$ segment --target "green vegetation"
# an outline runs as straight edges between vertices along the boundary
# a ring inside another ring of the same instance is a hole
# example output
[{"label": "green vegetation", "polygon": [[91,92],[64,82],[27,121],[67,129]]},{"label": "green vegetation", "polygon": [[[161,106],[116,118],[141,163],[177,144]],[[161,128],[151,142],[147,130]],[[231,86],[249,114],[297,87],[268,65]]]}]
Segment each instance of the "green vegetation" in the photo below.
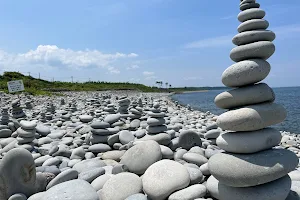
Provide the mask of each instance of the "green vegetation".
[{"label": "green vegetation", "polygon": [[141,84],[131,83],[125,82],[127,83],[121,83],[99,82],[86,82],[82,83],[60,82],[61,81],[50,82],[45,80],[39,79],[34,78],[30,76],[26,76],[20,73],[16,72],[4,72],[3,76],[0,76],[0,90],[7,92],[7,82],[14,80],[23,80],[25,91],[30,93],[34,95],[50,95],[54,92],[67,91],[93,91],[116,90],[135,90],[143,92],[160,92],[161,90],[155,87],[149,87]]},{"label": "green vegetation", "polygon": [[187,92],[200,91],[218,90],[225,90],[229,88],[226,87],[182,87],[178,88],[171,88],[172,92],[179,93]]}]

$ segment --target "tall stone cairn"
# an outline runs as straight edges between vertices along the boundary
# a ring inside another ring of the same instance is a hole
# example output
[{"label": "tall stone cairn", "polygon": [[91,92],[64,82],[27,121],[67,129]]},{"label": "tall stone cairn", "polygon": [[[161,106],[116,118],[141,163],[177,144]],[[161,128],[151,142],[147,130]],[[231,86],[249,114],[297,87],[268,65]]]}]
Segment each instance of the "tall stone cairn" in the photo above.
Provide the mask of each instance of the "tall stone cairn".
[{"label": "tall stone cairn", "polygon": [[286,111],[281,105],[274,103],[275,97],[273,90],[266,83],[258,83],[267,77],[271,69],[270,64],[266,61],[275,51],[275,47],[272,42],[275,38],[275,34],[267,29],[269,25],[268,21],[264,20],[265,12],[255,0],[243,0],[240,4],[240,12],[237,19],[242,23],[238,26],[238,33],[232,40],[237,47],[233,48],[230,54],[231,59],[237,63],[226,69],[222,75],[222,81],[225,86],[236,88],[219,94],[215,99],[215,104],[222,109],[228,109],[228,111],[219,116],[217,120],[217,125],[228,132],[220,135],[217,139],[217,145],[223,149],[226,153],[220,153],[211,157],[208,163],[210,171],[212,175],[207,182],[207,187],[212,196],[220,200],[285,200],[290,191],[291,183],[291,179],[287,174],[295,169],[298,164],[298,159],[294,153],[286,149],[274,148],[281,142],[281,133],[275,129],[268,127],[283,122],[287,115]]}]

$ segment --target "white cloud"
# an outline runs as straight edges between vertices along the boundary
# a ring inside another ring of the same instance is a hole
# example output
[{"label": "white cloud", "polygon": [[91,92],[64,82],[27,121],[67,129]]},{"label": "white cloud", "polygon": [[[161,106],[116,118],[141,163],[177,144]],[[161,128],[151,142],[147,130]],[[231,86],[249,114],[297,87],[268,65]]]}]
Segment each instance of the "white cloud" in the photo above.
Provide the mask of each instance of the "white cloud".
[{"label": "white cloud", "polygon": [[138,65],[132,65],[126,68],[128,70],[132,70],[140,68]]},{"label": "white cloud", "polygon": [[187,81],[192,80],[200,80],[204,78],[199,77],[185,77],[182,79]]},{"label": "white cloud", "polygon": [[81,50],[77,51],[70,49],[66,49],[60,48],[55,45],[39,45],[35,50],[31,50],[27,52],[23,53],[14,54],[6,52],[2,50],[0,52],[0,64],[4,69],[9,70],[19,70],[25,69],[28,67],[39,69],[37,68],[50,68],[55,67],[60,68],[65,67],[73,69],[88,68],[93,67],[102,68],[106,68],[109,72],[114,73],[120,73],[119,69],[109,66],[114,62],[121,59],[130,59],[134,58],[139,55],[135,53],[126,54],[117,52],[118,53],[110,54],[103,53],[97,50]]},{"label": "white cloud", "polygon": [[226,16],[219,19],[223,20],[226,20],[231,19],[235,17],[235,15],[229,15],[231,16]]},{"label": "white cloud", "polygon": [[146,71],[144,71],[143,74],[145,76],[150,76],[156,74],[154,72]]},{"label": "white cloud", "polygon": [[210,38],[205,39],[192,42],[185,45],[185,48],[202,48],[213,47],[228,46],[232,45],[232,36],[226,35],[227,36],[222,36],[218,37]]}]

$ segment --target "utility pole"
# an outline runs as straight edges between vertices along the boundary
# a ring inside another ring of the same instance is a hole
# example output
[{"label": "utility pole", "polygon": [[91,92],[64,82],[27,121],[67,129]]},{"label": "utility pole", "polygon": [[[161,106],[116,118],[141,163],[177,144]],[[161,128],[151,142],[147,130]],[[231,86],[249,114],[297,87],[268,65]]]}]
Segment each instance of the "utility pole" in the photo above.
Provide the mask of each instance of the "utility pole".
[{"label": "utility pole", "polygon": [[40,78],[40,72],[39,74],[39,80]]},{"label": "utility pole", "polygon": [[72,82],[73,84],[73,76],[71,76]]}]

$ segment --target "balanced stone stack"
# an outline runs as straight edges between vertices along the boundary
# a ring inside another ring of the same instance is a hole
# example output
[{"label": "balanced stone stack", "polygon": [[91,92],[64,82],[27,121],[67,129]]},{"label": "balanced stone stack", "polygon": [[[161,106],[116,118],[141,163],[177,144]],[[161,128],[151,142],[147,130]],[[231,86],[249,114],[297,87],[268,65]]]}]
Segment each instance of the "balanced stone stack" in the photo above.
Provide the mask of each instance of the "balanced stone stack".
[{"label": "balanced stone stack", "polygon": [[220,135],[217,139],[217,145],[227,152],[213,155],[209,160],[209,170],[212,175],[207,182],[207,187],[213,197],[222,200],[285,200],[290,191],[291,183],[291,179],[287,174],[296,168],[298,164],[298,158],[294,153],[288,150],[273,147],[279,144],[281,140],[281,133],[273,128],[267,127],[281,122],[285,119],[287,114],[285,110],[281,105],[274,103],[275,97],[274,93],[270,87],[264,83],[258,83],[267,77],[270,71],[270,65],[266,60],[275,52],[275,47],[272,42],[275,38],[275,34],[271,31],[266,30],[270,24],[262,18],[265,16],[265,11],[259,9],[260,5],[253,0],[242,0],[239,8],[243,11],[238,15],[238,19],[241,23],[238,28],[239,33],[233,39],[233,43],[238,46],[231,51],[230,55],[231,59],[237,63],[226,69],[222,76],[222,81],[226,86],[236,88],[220,94],[215,98],[215,102],[218,107],[230,110],[217,117],[217,125],[224,130],[230,131]]},{"label": "balanced stone stack", "polygon": [[160,111],[160,105],[157,103],[156,102],[150,112],[148,112],[149,118],[147,119],[147,123],[148,125],[146,129],[149,135],[150,134],[155,134],[162,133],[166,131],[167,131],[167,126],[165,125],[165,121],[164,116],[165,118],[165,113]]},{"label": "balanced stone stack", "polygon": [[48,121],[47,120],[46,117],[46,113],[45,112],[41,112],[40,114],[39,121],[44,122]]},{"label": "balanced stone stack", "polygon": [[37,125],[36,122],[32,121],[26,121],[22,120],[20,123],[21,127],[20,126],[17,130],[18,136],[17,138],[19,145],[27,144],[32,142],[35,138],[36,129],[35,129]]},{"label": "balanced stone stack", "polygon": [[25,103],[26,109],[32,109],[33,107],[32,108],[32,104],[31,100],[27,100]]},{"label": "balanced stone stack", "polygon": [[66,99],[62,98],[60,100],[60,105],[65,105],[65,100]]},{"label": "balanced stone stack", "polygon": [[51,102],[47,103],[47,104],[46,108],[47,112],[54,114],[55,112],[55,107],[53,103],[54,102]]},{"label": "balanced stone stack", "polygon": [[118,101],[119,107],[118,112],[121,114],[128,114],[128,109],[130,104],[130,100],[125,96],[121,97]]},{"label": "balanced stone stack", "polygon": [[20,99],[15,99],[17,100],[12,101],[12,114],[13,118],[17,118],[16,119],[25,117],[25,114],[22,108],[20,103]]},{"label": "balanced stone stack", "polygon": [[3,107],[1,113],[1,117],[0,124],[3,125],[7,125],[9,121],[9,117],[8,108],[7,107]]},{"label": "balanced stone stack", "polygon": [[93,144],[103,143],[107,143],[108,139],[109,136],[113,134],[114,133],[110,132],[107,128],[110,128],[110,124],[108,122],[98,121],[93,121],[91,125],[92,129],[91,130],[92,134],[90,138],[90,142],[93,146]]}]

